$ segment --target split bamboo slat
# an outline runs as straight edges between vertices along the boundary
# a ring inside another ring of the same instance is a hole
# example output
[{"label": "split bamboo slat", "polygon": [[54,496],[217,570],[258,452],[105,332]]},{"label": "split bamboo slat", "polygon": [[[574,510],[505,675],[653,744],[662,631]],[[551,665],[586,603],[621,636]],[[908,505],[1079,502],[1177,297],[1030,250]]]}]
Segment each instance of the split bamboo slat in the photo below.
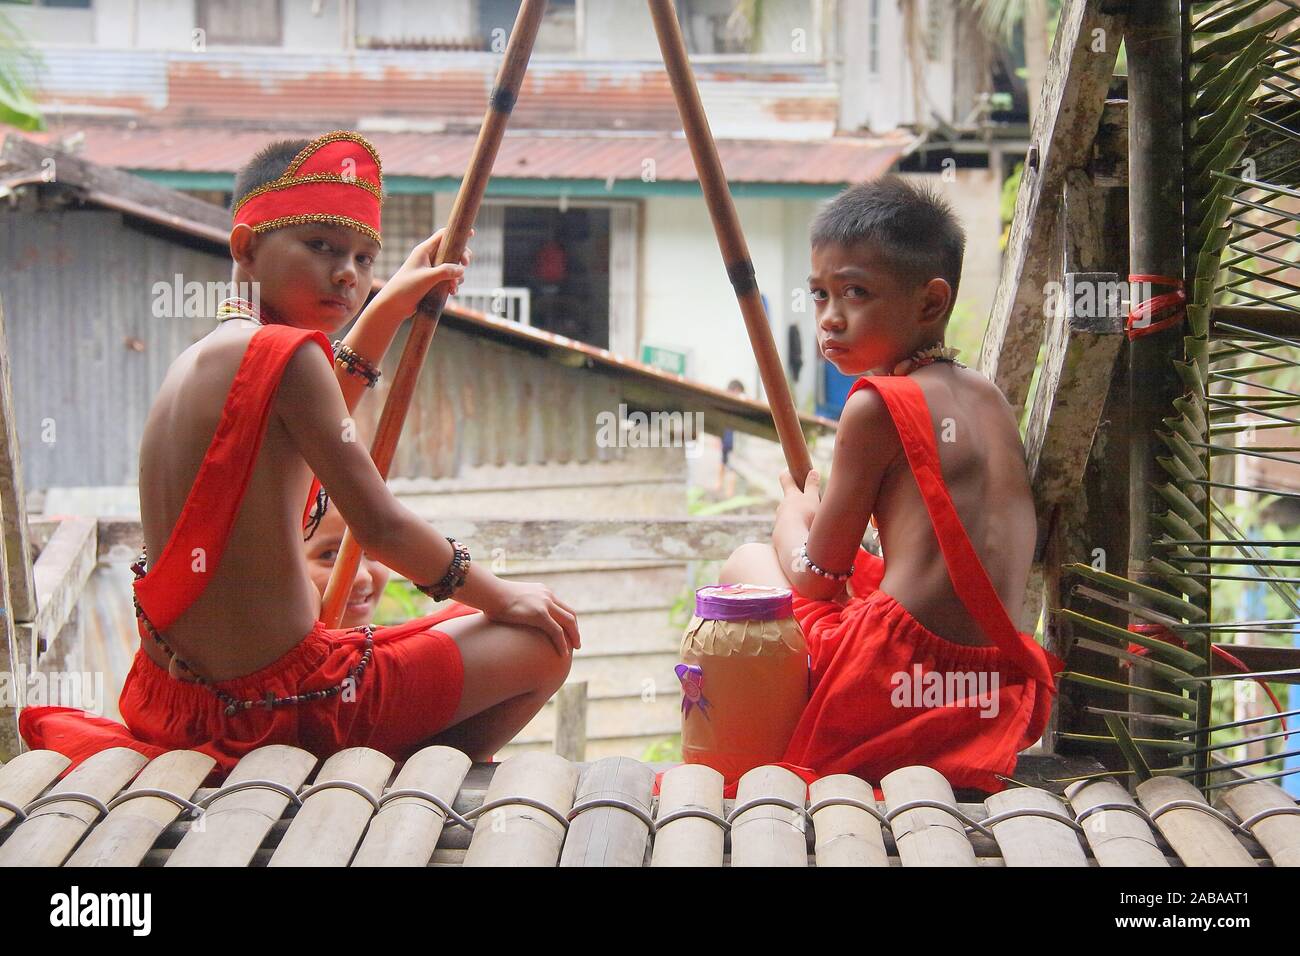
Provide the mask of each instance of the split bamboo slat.
[{"label": "split bamboo slat", "polygon": [[1088,867],[1088,859],[1075,830],[1068,822],[1073,819],[1058,798],[1040,788],[1018,787],[990,795],[985,804],[991,817],[1008,811],[1028,810],[1044,813],[1051,816],[1022,815],[989,825],[999,846],[1005,866]]},{"label": "split bamboo slat", "polygon": [[1210,808],[1203,796],[1189,781],[1171,776],[1156,776],[1140,783],[1137,788],[1137,798],[1168,843],[1186,866],[1237,866],[1248,867],[1257,865],[1249,852],[1224,822],[1201,810],[1183,806],[1166,810],[1167,806],[1176,802],[1188,802]]},{"label": "split bamboo slat", "polygon": [[1300,865],[1300,804],[1272,782],[1244,782],[1219,791],[1213,808],[1185,780],[1159,776],[1140,785],[1136,802],[1117,778],[1087,779],[1067,786],[1064,799],[1041,789],[1018,788],[991,795],[982,803],[958,802],[946,779],[929,767],[903,767],[880,780],[882,803],[869,782],[847,775],[826,776],[809,784],[780,766],[754,768],[740,779],[735,800],[725,799],[723,775],[700,764],[667,768],[655,796],[655,767],[621,756],[579,765],[553,753],[524,752],[500,764],[473,764],[460,752],[444,746],[425,747],[399,766],[380,752],[360,747],[334,754],[323,764],[302,749],[274,744],[246,754],[220,788],[199,788],[212,766],[211,758],[194,752],[174,751],[150,761],[130,750],[105,750],[68,773],[68,758],[46,750],[27,753],[0,767],[0,865],[13,866],[682,866],[1121,866]]},{"label": "split bamboo slat", "polygon": [[[426,866],[433,856],[446,819],[444,812],[425,798],[413,795],[396,797],[382,807],[372,821],[352,866]],[[426,790],[451,806],[471,766],[468,756],[450,747],[432,746],[419,752],[406,762],[393,784],[391,792],[410,790]]]},{"label": "split bamboo slat", "polygon": [[[52,867],[60,866],[102,814],[96,806],[81,799],[68,799],[48,803],[32,811],[0,847],[0,866],[18,865]],[[143,755],[125,748],[110,748],[88,758],[53,788],[52,794],[83,794],[105,804],[121,791],[148,761]]]},{"label": "split bamboo slat", "polygon": [[1067,787],[1066,792],[1076,818],[1089,814],[1082,823],[1087,841],[1099,866],[1154,867],[1168,867],[1169,863],[1160,847],[1156,836],[1141,815],[1127,810],[1107,809],[1093,811],[1094,806],[1121,805],[1138,809],[1135,801],[1125,788],[1113,779],[1104,779],[1077,782]]},{"label": "split bamboo slat", "polygon": [[[97,824],[67,861],[66,867],[138,866],[148,852],[161,832],[184,811],[184,807],[163,796],[139,796],[121,803],[111,810],[106,818]],[[174,794],[189,799],[216,763],[211,756],[192,751],[171,751],[156,758],[143,769],[128,789],[127,793],[151,789]]]},{"label": "split bamboo slat", "polygon": [[[889,866],[889,857],[880,820],[867,811],[852,805],[831,803],[812,814],[815,837],[815,854],[817,867],[870,866]],[[873,789],[869,783],[855,776],[841,774],[821,778],[810,785],[810,805],[839,800],[849,800],[876,806]]]},{"label": "split bamboo slat", "polygon": [[731,824],[731,866],[736,867],[807,867],[808,855],[804,807],[806,788],[804,781],[787,769],[765,765],[750,770],[739,779],[735,809],[739,809],[749,802],[773,797],[797,805],[799,810],[773,803],[756,806],[737,815]]},{"label": "split bamboo slat", "polygon": [[[191,825],[176,848],[167,859],[165,865],[180,867],[213,866],[249,866],[264,840],[291,802],[288,796],[270,789],[242,789],[216,798],[207,806],[202,816]],[[225,787],[256,781],[267,781],[284,786],[291,792],[297,792],[317,762],[312,755],[301,749],[285,745],[268,745],[245,755],[226,779]]]},{"label": "split bamboo slat", "polygon": [[27,751],[0,767],[0,833],[16,817],[14,811],[6,809],[4,803],[22,807],[34,800],[50,786],[71,762],[66,756],[50,751]]},{"label": "split bamboo slat", "polygon": [[[891,827],[902,866],[976,866],[976,855],[960,818],[948,810],[927,806],[906,810],[893,817]],[[899,808],[918,800],[937,802],[957,811],[957,804],[950,784],[940,773],[929,767],[914,766],[899,769],[883,776],[880,785],[890,815]]]},{"label": "split bamboo slat", "polygon": [[[375,809],[368,796],[346,787],[330,787],[307,795],[268,866],[344,866],[349,863]],[[345,750],[331,756],[318,773],[314,785],[335,782],[355,784],[372,796],[380,794],[395,765],[393,759],[372,749],[358,747]]]},{"label": "split bamboo slat", "polygon": [[1268,782],[1253,782],[1226,788],[1219,802],[1234,814],[1239,822],[1243,822],[1258,814],[1271,810],[1273,814],[1260,819],[1250,827],[1253,836],[1267,852],[1274,866],[1283,867],[1300,866],[1300,811],[1294,799],[1278,786]]},{"label": "split bamboo slat", "polygon": [[[555,866],[565,837],[565,826],[549,812],[522,802],[513,802],[493,808],[478,818],[464,861],[465,866]],[[573,807],[578,775],[577,768],[562,757],[552,754],[525,752],[506,760],[497,768],[487,792],[485,806],[522,797],[536,801],[562,814],[567,814]]]},{"label": "split bamboo slat", "polygon": [[622,802],[636,807],[644,815],[644,819],[627,809],[611,805],[596,805],[584,810],[573,818],[565,840],[560,860],[560,866],[602,866],[643,867],[651,831],[645,820],[650,818],[655,773],[651,768],[631,758],[611,757],[595,762],[584,771],[578,781],[574,803],[575,809],[587,804],[606,800]]},{"label": "split bamboo slat", "polygon": [[667,771],[662,778],[654,846],[651,866],[704,867],[719,867],[723,865],[725,848],[725,830],[715,820],[700,816],[684,816],[662,823],[670,814],[685,810],[707,813],[716,818],[722,818],[724,782],[722,774],[710,767],[699,764],[683,764]]}]

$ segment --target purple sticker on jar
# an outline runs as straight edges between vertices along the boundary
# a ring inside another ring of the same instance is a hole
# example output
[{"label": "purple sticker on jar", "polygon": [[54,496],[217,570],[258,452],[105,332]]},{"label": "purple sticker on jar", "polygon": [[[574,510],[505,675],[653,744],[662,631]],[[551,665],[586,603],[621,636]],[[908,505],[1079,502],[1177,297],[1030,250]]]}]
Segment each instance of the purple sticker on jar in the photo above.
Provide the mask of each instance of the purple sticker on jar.
[{"label": "purple sticker on jar", "polygon": [[698,707],[701,713],[708,719],[708,712],[709,702],[703,694],[703,670],[697,665],[679,664],[675,666],[675,671],[682,685],[682,706],[683,718],[689,715],[692,707]]}]

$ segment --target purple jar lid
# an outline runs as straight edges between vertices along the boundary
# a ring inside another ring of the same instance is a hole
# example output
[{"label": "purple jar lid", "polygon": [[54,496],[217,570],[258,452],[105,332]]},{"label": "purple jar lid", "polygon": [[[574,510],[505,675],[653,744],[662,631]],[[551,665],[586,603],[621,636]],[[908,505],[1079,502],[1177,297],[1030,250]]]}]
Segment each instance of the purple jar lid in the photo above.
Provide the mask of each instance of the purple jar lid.
[{"label": "purple jar lid", "polygon": [[792,617],[792,593],[791,589],[743,584],[705,586],[696,590],[696,616],[709,620],[776,620]]}]

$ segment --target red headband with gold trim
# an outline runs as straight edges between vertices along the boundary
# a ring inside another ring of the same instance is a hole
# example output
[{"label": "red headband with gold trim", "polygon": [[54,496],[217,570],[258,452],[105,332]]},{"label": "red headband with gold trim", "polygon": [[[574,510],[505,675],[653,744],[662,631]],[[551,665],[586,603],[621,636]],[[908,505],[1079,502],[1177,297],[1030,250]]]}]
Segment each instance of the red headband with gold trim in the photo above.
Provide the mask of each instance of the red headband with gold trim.
[{"label": "red headband with gold trim", "polygon": [[301,150],[278,179],[252,190],[234,207],[234,224],[245,223],[259,233],[289,225],[308,222],[332,222],[356,229],[377,242],[381,241],[382,168],[375,148],[357,133],[340,130],[319,136]]}]

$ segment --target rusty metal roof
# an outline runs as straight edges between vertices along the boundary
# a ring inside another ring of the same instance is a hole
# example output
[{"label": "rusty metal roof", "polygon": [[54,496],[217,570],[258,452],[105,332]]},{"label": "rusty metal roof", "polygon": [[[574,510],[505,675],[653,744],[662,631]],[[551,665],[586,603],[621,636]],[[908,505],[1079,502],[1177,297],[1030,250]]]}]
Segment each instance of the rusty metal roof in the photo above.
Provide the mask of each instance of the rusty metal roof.
[{"label": "rusty metal roof", "polygon": [[[492,174],[497,177],[555,180],[641,180],[651,159],[656,181],[695,182],[697,177],[686,139],[670,135],[606,136],[514,132],[504,137]],[[199,172],[233,174],[259,149],[275,138],[300,135],[292,130],[273,132],[225,127],[137,127],[86,125],[79,130],[85,135],[77,154],[92,162],[135,171]],[[729,180],[734,183],[767,183],[841,185],[873,179],[887,171],[909,145],[907,136],[900,134],[881,138],[840,137],[817,142],[718,140],[718,151]],[[454,133],[367,133],[381,155],[385,175],[432,179],[461,178],[468,167],[476,136]],[[26,134],[37,142],[58,143],[60,133]]]},{"label": "rusty metal roof", "polygon": [[[407,121],[450,131],[477,132],[501,58],[491,53],[380,50],[324,51],[288,48],[269,50],[214,48],[203,51],[126,49],[73,45],[41,45],[41,68],[26,78],[43,110],[59,113],[104,113],[161,125],[287,125],[305,131],[318,126],[362,128],[369,122]],[[665,71],[659,60],[607,60],[537,55],[531,61],[510,121],[512,129],[538,130],[672,131],[681,126]],[[696,59],[692,65],[704,105],[718,136],[807,139],[831,137],[837,126],[840,92],[823,62],[708,61]]]}]

